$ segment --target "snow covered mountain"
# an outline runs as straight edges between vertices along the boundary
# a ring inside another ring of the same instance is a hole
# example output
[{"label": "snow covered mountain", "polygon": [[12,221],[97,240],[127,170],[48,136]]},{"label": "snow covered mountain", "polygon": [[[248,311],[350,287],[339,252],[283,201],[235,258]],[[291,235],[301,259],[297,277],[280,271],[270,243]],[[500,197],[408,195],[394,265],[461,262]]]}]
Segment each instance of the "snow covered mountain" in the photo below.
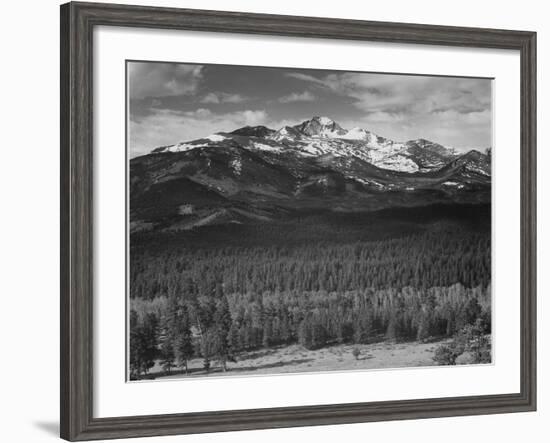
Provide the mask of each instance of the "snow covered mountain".
[{"label": "snow covered mountain", "polygon": [[217,133],[204,138],[154,149],[153,153],[180,152],[203,147],[217,148],[237,144],[246,149],[261,151],[280,152],[289,152],[296,155],[317,157],[329,154],[340,157],[357,157],[380,168],[402,172],[425,172],[442,167],[459,154],[455,150],[424,139],[396,142],[361,128],[345,129],[329,118],[317,116],[294,126],[288,126],[275,130],[262,126],[240,128],[229,133]]},{"label": "snow covered mountain", "polygon": [[307,120],[300,124],[295,126],[295,129],[300,133],[310,137],[319,138],[338,138],[348,133],[341,126],[329,118],[327,117],[314,117],[310,120]]},{"label": "snow covered mountain", "polygon": [[347,130],[326,117],[315,117],[299,124],[274,130],[263,126],[245,127],[229,132],[221,132],[199,139],[157,148],[150,154],[130,160],[130,214],[133,232],[152,229],[177,230],[228,223],[262,223],[287,217],[297,217],[304,211],[357,212],[399,207],[416,207],[437,204],[474,204],[491,202],[491,168],[490,149],[484,153],[473,150],[461,155],[453,149],[424,139],[396,142],[359,128]]}]

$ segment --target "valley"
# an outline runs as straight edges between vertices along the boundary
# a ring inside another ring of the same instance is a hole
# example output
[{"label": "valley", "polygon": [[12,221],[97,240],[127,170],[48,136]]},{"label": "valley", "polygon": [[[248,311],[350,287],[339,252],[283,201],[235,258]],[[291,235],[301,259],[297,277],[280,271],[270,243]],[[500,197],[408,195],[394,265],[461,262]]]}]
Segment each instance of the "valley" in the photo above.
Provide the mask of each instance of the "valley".
[{"label": "valley", "polygon": [[233,376],[264,375],[271,375],[275,369],[280,374],[311,372],[384,369],[413,367],[428,367],[436,365],[433,356],[436,348],[442,344],[448,343],[448,339],[425,342],[412,342],[400,343],[384,342],[369,344],[349,345],[334,345],[311,351],[306,351],[299,345],[282,346],[263,350],[246,352],[239,355],[234,362],[229,362],[225,373],[221,366],[215,366],[207,372],[203,369],[203,363],[200,358],[189,361],[187,374],[180,368],[173,368],[169,374],[158,363],[151,369],[149,377],[156,379],[178,379],[185,377],[223,376],[229,374]]}]

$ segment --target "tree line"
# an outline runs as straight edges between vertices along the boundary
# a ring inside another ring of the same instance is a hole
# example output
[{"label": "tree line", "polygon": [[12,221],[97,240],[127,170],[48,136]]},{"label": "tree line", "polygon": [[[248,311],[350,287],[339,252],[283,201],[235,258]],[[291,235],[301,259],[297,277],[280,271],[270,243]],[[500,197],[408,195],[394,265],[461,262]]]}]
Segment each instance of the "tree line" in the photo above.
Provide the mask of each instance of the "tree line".
[{"label": "tree line", "polygon": [[343,244],[326,242],[291,245],[246,247],[232,246],[205,248],[172,247],[156,252],[145,249],[132,250],[130,265],[130,298],[149,299],[183,293],[211,294],[220,283],[226,293],[238,292],[242,293],[283,292],[314,292],[318,291],[341,292],[367,288],[379,289],[411,287],[421,289],[449,286],[459,282],[466,287],[487,286],[490,282],[490,235],[486,233],[460,231],[452,233],[440,232],[427,232],[397,239]]}]

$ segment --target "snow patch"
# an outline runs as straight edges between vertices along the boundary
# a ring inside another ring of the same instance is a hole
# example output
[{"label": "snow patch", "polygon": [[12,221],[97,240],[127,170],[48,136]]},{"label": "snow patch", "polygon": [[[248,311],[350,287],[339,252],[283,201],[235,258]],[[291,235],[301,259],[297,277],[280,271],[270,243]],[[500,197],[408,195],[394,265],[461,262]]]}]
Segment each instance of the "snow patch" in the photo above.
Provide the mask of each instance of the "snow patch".
[{"label": "snow patch", "polygon": [[273,152],[282,152],[283,150],[281,147],[268,145],[262,143],[254,142],[252,146],[256,149],[264,151]]},{"label": "snow patch", "polygon": [[300,150],[302,154],[311,155],[320,155],[324,153],[319,147],[320,146],[314,143],[310,143],[310,144],[301,145]]},{"label": "snow patch", "polygon": [[321,116],[320,118],[319,116],[319,123],[321,123],[323,125],[331,125],[335,122],[329,118],[325,116]]},{"label": "snow patch", "polygon": [[356,181],[364,185],[373,185],[379,188],[384,188],[384,185],[383,185],[376,181],[371,179],[365,179],[355,176],[350,177],[352,178]]},{"label": "snow patch", "polygon": [[214,142],[219,142],[225,140],[226,137],[222,136],[218,134],[213,134],[206,137],[206,138]]},{"label": "snow patch", "polygon": [[361,128],[356,127],[346,132],[346,134],[341,135],[338,137],[342,139],[355,140],[364,140],[368,139],[368,131],[365,130]]},{"label": "snow patch", "polygon": [[207,144],[203,143],[196,144],[186,143],[178,143],[178,144],[166,147],[162,152],[185,152],[197,148],[209,146]]},{"label": "snow patch", "polygon": [[411,172],[417,172],[419,168],[415,162],[408,158],[401,155],[397,155],[390,157],[381,159],[372,163],[376,166],[382,168],[396,171],[413,173]]},{"label": "snow patch", "polygon": [[242,171],[242,163],[239,157],[230,162],[230,166],[231,166],[236,175],[240,175]]},{"label": "snow patch", "polygon": [[290,133],[287,127],[283,127],[273,134],[267,137],[269,138],[278,141],[286,140],[287,139],[292,140],[296,137]]},{"label": "snow patch", "polygon": [[480,167],[479,167],[476,165],[470,163],[468,164],[467,165],[467,169],[472,172],[478,173],[478,174],[486,176],[490,176],[490,174],[486,171]]},{"label": "snow patch", "polygon": [[465,188],[464,187],[464,185],[460,183],[453,181],[447,181],[443,183],[442,184],[442,185],[447,186],[451,186],[456,187],[459,189]]}]

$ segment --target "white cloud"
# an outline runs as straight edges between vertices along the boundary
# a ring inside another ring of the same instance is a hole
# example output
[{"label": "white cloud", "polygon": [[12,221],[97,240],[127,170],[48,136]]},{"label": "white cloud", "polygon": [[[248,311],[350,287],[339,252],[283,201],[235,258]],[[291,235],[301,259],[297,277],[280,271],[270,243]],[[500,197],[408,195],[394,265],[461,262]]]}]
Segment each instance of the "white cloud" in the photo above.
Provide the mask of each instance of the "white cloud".
[{"label": "white cloud", "polygon": [[210,92],[203,97],[200,101],[202,103],[209,104],[232,103],[242,103],[248,100],[248,97],[238,94],[234,94],[219,92]]},{"label": "white cloud", "polygon": [[304,81],[317,84],[321,86],[327,86],[326,81],[325,81],[314,76],[309,75],[301,73],[294,72],[285,73],[285,77],[293,78]]},{"label": "white cloud", "polygon": [[368,114],[363,118],[355,120],[344,120],[339,122],[344,128],[361,127],[396,141],[405,141],[413,139],[423,138],[462,150],[476,149],[481,150],[492,145],[491,124],[492,115],[490,110],[465,113],[450,110],[434,114],[422,114],[412,117],[405,114],[393,114],[380,111]]},{"label": "white cloud", "polygon": [[304,81],[342,96],[346,96],[354,100],[355,106],[362,111],[371,112],[385,112],[391,114],[403,114],[434,113],[449,110],[454,110],[460,113],[480,112],[489,108],[491,101],[491,94],[490,81],[485,79],[474,79],[443,77],[383,74],[353,73],[346,73],[330,74],[321,78],[299,73],[287,73],[286,76]]},{"label": "white cloud", "polygon": [[131,62],[128,69],[129,75],[129,89],[130,97],[136,99],[140,99],[148,97],[164,97],[169,96],[194,94],[197,90],[202,79],[202,65],[188,65],[169,63]]},{"label": "white cloud", "polygon": [[165,113],[165,115],[168,119],[168,116],[175,116],[180,115],[191,118],[201,119],[212,118],[213,114],[211,110],[204,108],[198,108],[198,109],[191,111],[181,112],[181,113],[177,111],[169,111]]},{"label": "white cloud", "polygon": [[359,126],[395,140],[404,140],[418,138],[427,138],[439,143],[450,144],[457,146],[484,147],[491,144],[491,81],[486,79],[358,73],[336,73],[319,77],[298,73],[288,73],[286,76],[307,82],[312,88],[319,88],[326,93],[347,98],[359,112],[352,126]]},{"label": "white cloud", "polygon": [[302,102],[310,102],[315,100],[316,98],[312,93],[306,90],[306,91],[299,93],[295,92],[281,97],[277,100],[281,103]]},{"label": "white cloud", "polygon": [[217,94],[213,93],[209,93],[203,97],[200,101],[201,103],[205,103],[205,104],[209,103],[218,104],[220,103],[220,100]]},{"label": "white cloud", "polygon": [[241,103],[246,101],[249,100],[248,97],[243,96],[238,94],[222,94],[222,101],[226,103]]},{"label": "white cloud", "polygon": [[254,111],[250,110],[246,110],[239,113],[237,113],[238,119],[244,119],[245,125],[249,125],[253,126],[256,125],[265,124],[267,120],[267,115],[266,111],[262,110]]}]

